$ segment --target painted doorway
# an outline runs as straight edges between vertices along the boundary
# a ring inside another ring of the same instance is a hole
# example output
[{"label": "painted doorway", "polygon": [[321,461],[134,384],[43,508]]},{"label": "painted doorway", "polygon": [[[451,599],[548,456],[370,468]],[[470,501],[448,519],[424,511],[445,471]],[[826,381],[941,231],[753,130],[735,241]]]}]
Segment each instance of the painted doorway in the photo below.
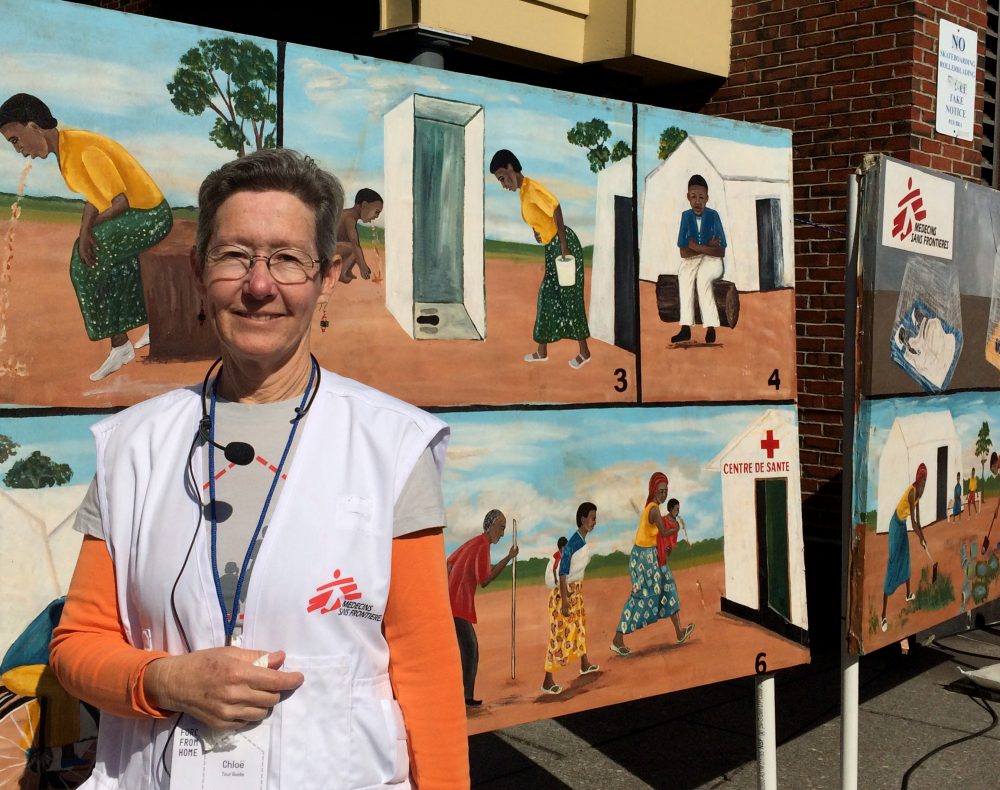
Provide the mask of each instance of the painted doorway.
[{"label": "painted doorway", "polygon": [[484,114],[480,105],[413,94],[384,115],[385,157],[385,236],[386,307],[410,337],[423,340],[485,340],[486,329],[483,172]]},{"label": "painted doorway", "polygon": [[936,511],[935,516],[936,520],[941,521],[946,520],[947,516],[948,486],[949,479],[948,472],[948,446],[940,446],[937,451],[936,486]]},{"label": "painted doorway", "polygon": [[464,175],[464,151],[463,128],[455,124],[417,116],[415,120],[414,164],[414,254],[413,263],[414,301],[418,303],[461,303],[463,295],[463,242],[462,235],[464,204],[462,198]]},{"label": "painted doorway", "polygon": [[756,200],[758,257],[759,291],[770,291],[782,287],[784,281],[783,270],[783,249],[780,201],[774,198]]},{"label": "painted doorway", "polygon": [[788,544],[787,478],[755,479],[759,606],[762,613],[769,610],[777,614],[786,621],[791,620]]},{"label": "painted doorway", "polygon": [[638,310],[637,295],[638,275],[634,256],[635,243],[633,227],[634,198],[615,194],[614,199],[614,270],[615,274],[614,309],[614,345],[633,353],[637,353],[638,337],[637,320]]}]

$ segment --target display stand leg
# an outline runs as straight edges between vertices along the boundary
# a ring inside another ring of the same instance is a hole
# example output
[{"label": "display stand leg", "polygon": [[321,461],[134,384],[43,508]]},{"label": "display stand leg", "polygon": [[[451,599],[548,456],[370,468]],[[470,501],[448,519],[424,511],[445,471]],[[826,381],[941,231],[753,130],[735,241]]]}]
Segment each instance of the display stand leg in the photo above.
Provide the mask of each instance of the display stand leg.
[{"label": "display stand leg", "polygon": [[859,664],[858,657],[846,650],[846,640],[841,659],[841,681],[842,685],[841,704],[841,790],[857,790],[858,759]]},{"label": "display stand leg", "polygon": [[758,790],[777,790],[776,743],[774,679],[772,674],[755,675],[755,689],[757,740]]},{"label": "display stand leg", "polygon": [[[849,650],[849,611],[850,563],[853,535],[853,503],[852,486],[845,484],[842,496],[843,517],[842,544],[842,577],[841,692],[841,790],[857,790],[858,758],[859,681],[859,658]],[[847,306],[845,321],[845,349],[855,345],[858,265],[853,249],[857,224],[858,194],[857,176],[852,174],[847,180],[847,231],[845,285],[845,302]],[[845,367],[844,432],[843,452],[845,458],[853,458],[854,392],[854,369]]]}]

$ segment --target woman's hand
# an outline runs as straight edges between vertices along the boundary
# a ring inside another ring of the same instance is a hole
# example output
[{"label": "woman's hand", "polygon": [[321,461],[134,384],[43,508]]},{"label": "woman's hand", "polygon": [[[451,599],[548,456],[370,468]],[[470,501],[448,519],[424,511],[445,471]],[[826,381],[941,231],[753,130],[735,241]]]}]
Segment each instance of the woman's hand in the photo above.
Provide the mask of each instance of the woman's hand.
[{"label": "woman's hand", "polygon": [[79,240],[79,253],[81,258],[86,265],[91,268],[97,264],[97,251],[99,246],[92,232],[89,228],[85,229],[81,228]]},{"label": "woman's hand", "polygon": [[540,235],[537,231],[533,231],[534,237],[537,243],[541,244],[542,243],[542,239]]},{"label": "woman's hand", "polygon": [[[197,651],[188,654],[158,659],[147,665],[143,680],[144,690],[149,701],[158,708],[186,713],[214,729],[236,729],[248,723],[262,720],[280,700],[280,693],[297,689],[304,680],[302,673],[278,671],[285,659],[284,651],[270,653],[233,647],[223,647]],[[252,666],[261,655],[268,655],[267,667]]]},{"label": "woman's hand", "polygon": [[561,613],[563,617],[570,617],[570,606],[568,601],[564,599],[561,604]]}]

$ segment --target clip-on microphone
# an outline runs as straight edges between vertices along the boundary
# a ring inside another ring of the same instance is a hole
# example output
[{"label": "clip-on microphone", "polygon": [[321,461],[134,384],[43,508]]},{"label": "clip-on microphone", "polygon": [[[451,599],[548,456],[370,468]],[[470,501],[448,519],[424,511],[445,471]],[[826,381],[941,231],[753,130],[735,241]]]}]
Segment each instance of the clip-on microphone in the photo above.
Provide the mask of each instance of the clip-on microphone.
[{"label": "clip-on microphone", "polygon": [[237,465],[249,465],[254,459],[256,455],[254,448],[248,443],[236,441],[231,442],[224,446],[210,439],[211,419],[206,413],[199,422],[199,434],[204,441],[223,451],[226,460]]}]

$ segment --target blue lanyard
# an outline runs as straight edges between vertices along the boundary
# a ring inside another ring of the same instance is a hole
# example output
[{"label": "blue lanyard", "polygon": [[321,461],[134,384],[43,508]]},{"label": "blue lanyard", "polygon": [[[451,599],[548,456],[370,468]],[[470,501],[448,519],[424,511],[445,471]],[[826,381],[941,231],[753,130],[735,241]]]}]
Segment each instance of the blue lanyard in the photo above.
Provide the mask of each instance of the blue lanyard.
[{"label": "blue lanyard", "polygon": [[[317,364],[313,361],[307,386],[293,420],[291,429],[279,462],[274,473],[261,513],[245,554],[234,595],[232,613],[228,611],[222,589],[217,560],[217,522],[214,449],[214,444],[209,444],[209,470],[211,533],[211,565],[219,604],[221,609],[227,645],[231,644],[240,606],[240,595],[253,552],[284,464],[289,452],[302,414],[311,391]],[[211,426],[210,431],[210,441],[215,442],[215,414],[218,381],[222,371],[221,367],[212,385],[210,405]]]}]

